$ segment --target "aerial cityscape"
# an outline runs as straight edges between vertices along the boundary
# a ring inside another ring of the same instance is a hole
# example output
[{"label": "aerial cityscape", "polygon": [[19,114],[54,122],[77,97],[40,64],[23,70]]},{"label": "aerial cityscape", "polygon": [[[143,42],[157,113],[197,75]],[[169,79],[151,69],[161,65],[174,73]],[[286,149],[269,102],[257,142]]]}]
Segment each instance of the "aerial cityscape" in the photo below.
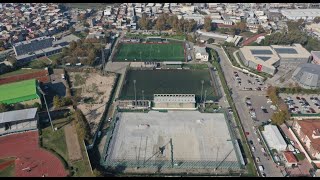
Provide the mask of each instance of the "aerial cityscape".
[{"label": "aerial cityscape", "polygon": [[320,177],[320,3],[0,3],[0,177],[187,177],[191,176],[230,177]]}]

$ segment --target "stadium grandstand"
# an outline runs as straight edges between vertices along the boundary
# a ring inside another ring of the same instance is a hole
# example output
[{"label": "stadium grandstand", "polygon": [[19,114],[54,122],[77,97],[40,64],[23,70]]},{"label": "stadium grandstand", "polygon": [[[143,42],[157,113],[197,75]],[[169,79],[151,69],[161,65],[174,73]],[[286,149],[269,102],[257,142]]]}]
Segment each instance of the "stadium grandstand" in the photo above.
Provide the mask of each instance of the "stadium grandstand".
[{"label": "stadium grandstand", "polygon": [[37,108],[31,108],[29,109],[17,110],[0,113],[0,136],[5,135],[10,133],[14,133],[32,130],[36,130],[37,128],[38,116],[37,112]]},{"label": "stadium grandstand", "polygon": [[9,104],[21,103],[24,104],[33,104],[37,102],[41,104],[40,94],[38,91],[38,82],[34,79],[30,79],[32,80],[27,80],[13,83],[3,84],[5,85],[0,85],[0,103]]},{"label": "stadium grandstand", "polygon": [[195,94],[154,94],[154,105],[153,109],[185,109],[194,110],[196,109],[196,105]]}]

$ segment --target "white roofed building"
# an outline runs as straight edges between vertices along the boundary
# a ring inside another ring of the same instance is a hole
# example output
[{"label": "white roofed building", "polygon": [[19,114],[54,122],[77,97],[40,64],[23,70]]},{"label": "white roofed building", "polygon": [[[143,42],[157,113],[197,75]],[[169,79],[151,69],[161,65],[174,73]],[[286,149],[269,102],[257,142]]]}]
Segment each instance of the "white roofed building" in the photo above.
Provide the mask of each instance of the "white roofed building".
[{"label": "white roofed building", "polygon": [[19,132],[38,129],[37,128],[38,116],[37,112],[37,108],[32,108],[28,109],[18,110],[0,113],[0,136],[6,134]]},{"label": "white roofed building", "polygon": [[277,126],[273,125],[265,125],[264,127],[264,131],[261,131],[264,139],[266,142],[270,150],[275,149],[279,152],[284,151],[286,150],[287,146],[287,144],[280,132]]},{"label": "white roofed building", "polygon": [[154,105],[153,109],[182,109],[195,110],[196,108],[196,103],[195,94],[154,94],[154,98],[153,103],[154,101]]}]

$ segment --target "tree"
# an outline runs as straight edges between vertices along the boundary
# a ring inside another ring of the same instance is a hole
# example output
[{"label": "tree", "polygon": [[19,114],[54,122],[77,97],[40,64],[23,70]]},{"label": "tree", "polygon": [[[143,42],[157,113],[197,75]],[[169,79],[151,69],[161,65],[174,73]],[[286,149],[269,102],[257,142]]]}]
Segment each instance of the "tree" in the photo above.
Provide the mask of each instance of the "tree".
[{"label": "tree", "polygon": [[238,22],[235,27],[236,31],[238,31],[243,32],[247,30],[247,26],[245,22]]},{"label": "tree", "polygon": [[13,65],[11,66],[15,67],[17,63],[17,59],[16,58],[12,56],[8,56],[7,58],[7,62],[8,61]]},{"label": "tree", "polygon": [[261,33],[265,33],[265,32],[264,28],[260,25],[258,25],[258,30],[256,31],[260,34]]},{"label": "tree", "polygon": [[59,108],[62,107],[61,100],[60,102],[60,97],[58,96],[54,96],[53,100],[53,104],[55,108]]},{"label": "tree", "polygon": [[155,27],[157,30],[161,30],[160,31],[165,29],[166,21],[163,17],[160,16],[156,21]]},{"label": "tree", "polygon": [[90,32],[88,28],[84,29],[84,32],[87,34]]},{"label": "tree", "polygon": [[0,47],[4,47],[5,44],[4,41],[0,41]]},{"label": "tree", "polygon": [[216,41],[212,38],[209,38],[207,41],[208,44],[211,44],[215,42]]},{"label": "tree", "polygon": [[212,30],[212,20],[208,15],[206,18],[205,16],[204,23],[204,29],[209,32],[210,31]]},{"label": "tree", "polygon": [[320,23],[320,17],[318,16],[314,18],[313,21],[315,23]]},{"label": "tree", "polygon": [[33,107],[39,109],[37,110],[41,109],[41,105],[37,102],[36,101],[33,105]]},{"label": "tree", "polygon": [[9,110],[6,104],[0,103],[0,113],[5,112]]},{"label": "tree", "polygon": [[20,110],[25,108],[25,106],[24,105],[20,103],[16,103],[15,105],[14,103],[13,109],[16,110]]},{"label": "tree", "polygon": [[88,27],[90,27],[90,24],[88,22],[84,22],[83,25],[83,26]]},{"label": "tree", "polygon": [[93,172],[94,176],[97,177],[103,177],[103,176],[102,172],[96,169],[94,169]]},{"label": "tree", "polygon": [[[75,41],[71,41],[69,45],[70,51],[72,51],[76,49],[77,47],[77,43]],[[66,53],[67,55],[67,53],[63,51],[62,53]],[[65,50],[66,52],[66,49]]]},{"label": "tree", "polygon": [[150,28],[151,23],[150,19],[148,19],[147,15],[144,13],[143,12],[141,19],[138,20],[138,24],[141,29],[149,30]]},{"label": "tree", "polygon": [[75,34],[75,28],[74,27],[70,27],[69,31],[73,34],[74,32]]}]

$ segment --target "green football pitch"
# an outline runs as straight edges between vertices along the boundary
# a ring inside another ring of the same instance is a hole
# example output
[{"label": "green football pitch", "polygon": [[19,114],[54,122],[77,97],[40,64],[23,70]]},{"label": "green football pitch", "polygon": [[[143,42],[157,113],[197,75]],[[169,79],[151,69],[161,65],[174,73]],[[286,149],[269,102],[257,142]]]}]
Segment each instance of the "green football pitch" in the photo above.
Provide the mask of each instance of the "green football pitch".
[{"label": "green football pitch", "polygon": [[219,99],[217,91],[217,87],[215,87],[215,83],[212,83],[211,81],[209,70],[200,69],[202,70],[130,70],[127,72],[125,80],[120,95],[120,99],[135,99],[134,90],[134,85],[133,81],[136,80],[136,85],[137,99],[142,99],[142,89],[144,92],[144,98],[149,100],[153,100],[153,94],[195,94],[197,100],[201,100],[201,91],[202,85],[201,81],[204,80],[203,89],[203,96],[205,91],[207,91],[206,96],[206,100],[214,100]]},{"label": "green football pitch", "polygon": [[184,48],[182,43],[157,44],[141,43],[121,43],[115,57],[115,61],[119,61],[138,62],[155,61],[153,62],[162,61],[184,61],[185,59],[184,52]]}]

